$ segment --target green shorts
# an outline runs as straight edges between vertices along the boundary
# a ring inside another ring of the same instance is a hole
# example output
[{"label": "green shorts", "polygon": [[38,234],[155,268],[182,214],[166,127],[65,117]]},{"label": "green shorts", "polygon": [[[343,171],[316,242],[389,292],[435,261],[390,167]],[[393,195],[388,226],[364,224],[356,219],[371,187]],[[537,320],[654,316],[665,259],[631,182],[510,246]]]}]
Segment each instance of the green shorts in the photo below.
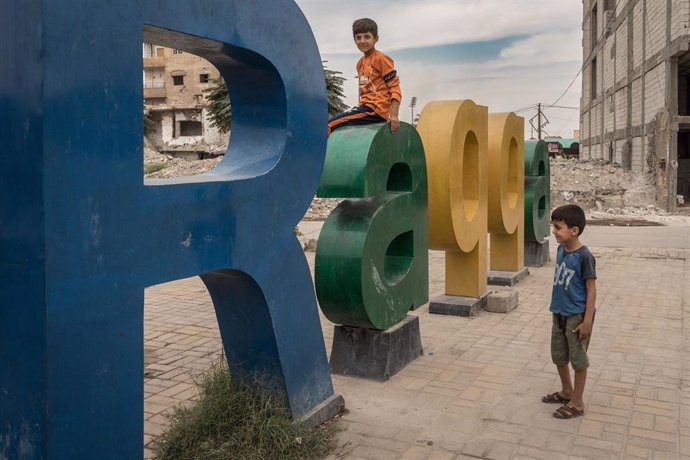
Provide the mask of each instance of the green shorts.
[{"label": "green shorts", "polygon": [[584,369],[590,366],[587,351],[591,335],[588,339],[581,341],[577,332],[573,332],[584,319],[584,314],[578,314],[571,316],[562,316],[557,314],[553,314],[553,319],[551,343],[551,352],[553,363],[557,365],[566,365],[570,362],[574,370]]}]

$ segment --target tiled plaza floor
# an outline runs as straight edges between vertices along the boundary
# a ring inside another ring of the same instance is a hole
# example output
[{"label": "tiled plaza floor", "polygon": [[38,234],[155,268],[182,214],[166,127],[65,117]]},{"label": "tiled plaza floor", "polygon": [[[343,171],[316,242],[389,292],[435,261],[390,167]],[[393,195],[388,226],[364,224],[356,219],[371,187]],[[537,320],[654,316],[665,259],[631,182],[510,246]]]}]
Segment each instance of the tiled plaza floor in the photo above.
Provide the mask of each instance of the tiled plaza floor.
[{"label": "tiled plaza floor", "polygon": [[[598,309],[590,351],[591,367],[585,394],[586,416],[571,420],[555,420],[550,414],[557,406],[540,403],[540,396],[558,389],[558,378],[549,353],[551,319],[548,310],[554,262],[542,268],[530,268],[531,275],[518,285],[519,307],[508,314],[482,313],[474,319],[429,315],[427,305],[414,312],[420,319],[424,355],[387,382],[379,383],[333,375],[335,391],[344,396],[348,413],[342,418],[337,457],[383,459],[387,458],[586,459],[661,459],[690,458],[690,301],[690,248],[596,247],[596,237],[589,244],[598,261]],[[214,312],[207,291],[198,277],[146,289],[145,325],[146,376],[145,381],[145,445],[165,427],[164,412],[174,405],[194,397],[193,374],[208,368],[220,353],[220,341]],[[430,298],[443,294],[443,252],[430,252]],[[322,317],[326,350],[330,351],[333,325]],[[319,225],[305,222],[305,234],[317,237]],[[315,254],[306,254],[312,266]]]}]

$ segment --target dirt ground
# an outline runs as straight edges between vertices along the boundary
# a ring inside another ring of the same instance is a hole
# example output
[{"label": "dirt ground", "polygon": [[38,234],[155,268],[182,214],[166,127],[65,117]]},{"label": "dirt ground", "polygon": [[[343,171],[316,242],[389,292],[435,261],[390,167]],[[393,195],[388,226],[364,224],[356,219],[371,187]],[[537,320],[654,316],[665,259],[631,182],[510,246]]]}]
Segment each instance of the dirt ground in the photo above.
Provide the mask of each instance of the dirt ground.
[{"label": "dirt ground", "polygon": [[[669,214],[655,205],[655,187],[651,174],[628,172],[617,165],[598,160],[588,160],[551,158],[551,206],[555,207],[568,203],[577,203],[587,211],[588,218],[601,225],[646,225],[653,223],[664,225],[690,225],[690,216]],[[222,160],[223,156],[201,160],[187,160],[159,153],[145,138],[144,155],[145,178],[167,178],[197,175],[213,168]],[[303,219],[307,220],[325,220],[328,216],[342,200],[315,198]]]}]

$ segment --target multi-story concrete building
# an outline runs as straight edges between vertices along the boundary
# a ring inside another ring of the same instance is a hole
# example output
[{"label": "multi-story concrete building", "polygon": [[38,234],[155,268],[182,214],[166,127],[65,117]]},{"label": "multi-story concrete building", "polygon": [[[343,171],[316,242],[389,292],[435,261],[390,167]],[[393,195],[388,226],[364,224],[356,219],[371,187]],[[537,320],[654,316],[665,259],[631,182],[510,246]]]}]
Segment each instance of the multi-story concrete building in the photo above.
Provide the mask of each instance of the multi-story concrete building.
[{"label": "multi-story concrete building", "polygon": [[678,195],[684,196],[687,204],[690,193],[690,9],[690,0],[583,0],[584,13],[583,26],[583,68],[580,129],[582,158],[607,159],[634,171],[654,173],[656,180],[658,206],[672,210],[679,204]]},{"label": "multi-story concrete building", "polygon": [[211,126],[207,117],[206,102],[203,91],[220,75],[217,69],[207,61],[193,54],[148,43],[143,43],[143,64],[144,104],[151,113],[154,124],[147,131],[147,136],[160,151],[181,153],[188,152],[200,153],[217,150],[227,142],[227,135],[221,135],[215,127]]}]

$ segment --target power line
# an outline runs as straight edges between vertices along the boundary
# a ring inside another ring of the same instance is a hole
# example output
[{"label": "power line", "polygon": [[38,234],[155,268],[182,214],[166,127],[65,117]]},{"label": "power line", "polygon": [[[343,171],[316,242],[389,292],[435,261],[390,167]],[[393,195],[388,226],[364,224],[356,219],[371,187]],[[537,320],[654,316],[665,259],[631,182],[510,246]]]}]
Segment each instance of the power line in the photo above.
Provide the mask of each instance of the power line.
[{"label": "power line", "polygon": [[579,70],[568,86],[563,92],[551,105],[552,107],[556,104],[565,96],[579,76],[582,72],[584,67],[584,62],[583,64]]},{"label": "power line", "polygon": [[552,120],[564,121],[568,121],[572,120],[572,119],[576,113],[574,112],[573,112],[570,118],[560,117],[555,117],[551,115],[548,117]]},{"label": "power line", "polygon": [[559,133],[563,132],[563,131],[568,124],[572,121],[572,119],[577,112],[573,112],[571,115],[571,116],[563,125],[557,132]]},{"label": "power line", "polygon": [[565,106],[547,105],[542,105],[542,107],[549,108],[565,109],[572,110],[578,110],[581,108],[579,107],[569,106]]},{"label": "power line", "polygon": [[515,110],[512,112],[517,113],[532,111],[538,108],[536,104],[534,106],[520,110]]},{"label": "power line", "polygon": [[[538,139],[542,139],[542,132],[544,127],[550,123],[547,116],[543,113],[542,108],[542,104],[538,102],[537,107],[537,115],[536,115],[529,119],[529,123],[533,130],[537,130]],[[534,121],[536,117],[537,121],[536,126]]]},{"label": "power line", "polygon": [[[551,105],[541,104],[542,109],[543,108],[565,109],[570,110],[579,110],[579,107],[569,106]],[[517,113],[528,111],[536,109],[540,103],[536,103],[531,105],[523,107],[518,109],[512,110],[512,112]]]},{"label": "power line", "polygon": [[[579,112],[579,107],[561,106],[549,106],[539,103],[512,112],[516,113],[533,110],[536,110],[538,113],[528,120],[528,121],[534,133],[535,130],[539,139],[541,139],[543,134],[548,135],[550,134],[543,128],[549,124],[549,118],[565,122],[559,130],[553,131],[557,134],[562,133],[565,128]],[[563,109],[572,110],[570,117],[568,119],[557,117],[547,117],[544,108]]]},{"label": "power line", "polygon": [[511,111],[517,113],[526,111],[531,110],[537,107],[537,104],[534,104],[527,106]]},{"label": "power line", "polygon": [[[582,65],[568,86],[563,93],[550,105],[553,106],[556,104],[565,96],[572,86],[580,74],[582,73],[585,66],[585,62],[583,62]],[[596,43],[592,46],[592,50],[598,48],[602,38],[606,35],[606,27],[604,27],[601,33],[601,35],[597,38]],[[614,15],[618,7],[622,0],[617,0],[614,9]]]}]

